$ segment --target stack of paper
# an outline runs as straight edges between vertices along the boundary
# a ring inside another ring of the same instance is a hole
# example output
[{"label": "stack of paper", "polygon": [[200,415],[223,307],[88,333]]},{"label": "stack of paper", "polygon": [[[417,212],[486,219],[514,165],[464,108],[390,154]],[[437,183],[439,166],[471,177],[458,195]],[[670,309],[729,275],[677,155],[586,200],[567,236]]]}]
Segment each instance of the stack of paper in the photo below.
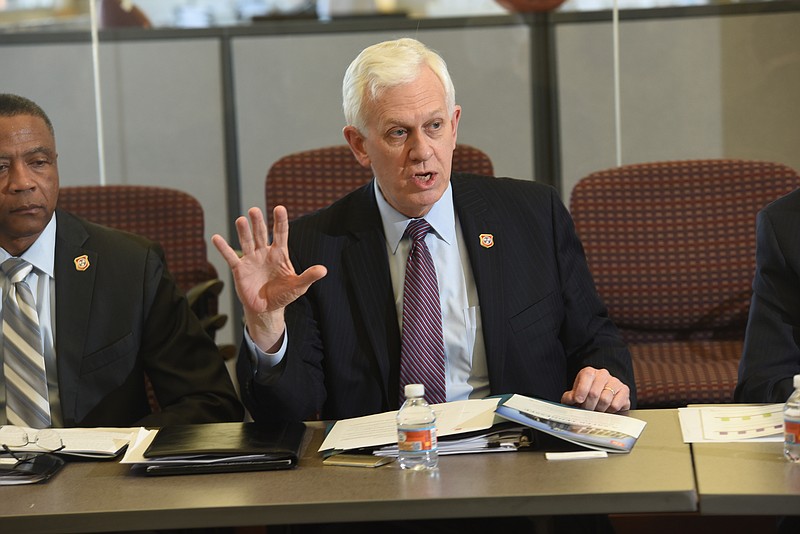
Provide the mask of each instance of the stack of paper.
[{"label": "stack of paper", "polygon": [[[336,422],[318,450],[327,454],[344,451],[369,450],[397,443],[396,410],[362,417],[341,420]],[[489,430],[496,421],[494,412],[499,400],[498,398],[458,401],[432,405],[437,418],[437,435],[440,439],[447,436]]]},{"label": "stack of paper", "polygon": [[[475,452],[499,452],[516,450],[521,446],[528,446],[530,441],[523,443],[525,438],[533,435],[531,428],[583,447],[612,452],[630,452],[646,425],[644,421],[621,415],[594,412],[518,395],[450,402],[432,406],[436,415],[439,455]],[[376,454],[396,454],[397,431],[396,426],[396,411],[337,421],[318,450],[327,455],[345,451],[372,452]],[[510,421],[516,426],[510,434],[502,435],[497,432],[507,430]],[[459,436],[466,439],[453,439]]]},{"label": "stack of paper", "polygon": [[[522,426],[510,426],[506,428],[494,429],[476,434],[470,434],[464,438],[459,435],[451,436],[438,440],[438,455],[449,455],[482,452],[511,452],[529,446],[531,442],[530,434]],[[376,449],[373,454],[379,456],[398,456],[398,446],[394,444]]]}]

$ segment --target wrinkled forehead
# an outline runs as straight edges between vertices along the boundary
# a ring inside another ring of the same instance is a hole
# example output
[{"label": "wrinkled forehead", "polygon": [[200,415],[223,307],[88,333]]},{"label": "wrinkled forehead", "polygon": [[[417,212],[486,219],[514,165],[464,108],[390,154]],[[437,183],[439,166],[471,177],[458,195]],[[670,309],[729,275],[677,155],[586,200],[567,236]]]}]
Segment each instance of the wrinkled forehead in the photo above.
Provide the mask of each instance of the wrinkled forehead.
[{"label": "wrinkled forehead", "polygon": [[14,148],[27,151],[37,147],[51,151],[55,151],[55,140],[52,132],[44,120],[37,116],[20,114],[9,116],[0,116],[0,145],[5,151]]}]

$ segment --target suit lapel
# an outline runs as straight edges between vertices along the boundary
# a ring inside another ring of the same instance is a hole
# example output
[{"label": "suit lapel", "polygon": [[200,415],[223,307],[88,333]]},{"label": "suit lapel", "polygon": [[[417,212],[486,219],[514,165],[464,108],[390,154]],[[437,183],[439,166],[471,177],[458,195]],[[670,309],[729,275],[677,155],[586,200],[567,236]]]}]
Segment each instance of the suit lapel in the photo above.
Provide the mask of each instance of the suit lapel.
[{"label": "suit lapel", "polygon": [[355,209],[350,210],[347,228],[352,237],[352,242],[343,250],[343,264],[355,297],[355,303],[361,316],[365,322],[365,333],[373,350],[381,377],[387,402],[391,399],[396,398],[399,381],[399,359],[400,349],[398,320],[393,298],[391,277],[389,273],[385,239],[380,218],[371,183],[362,189]]},{"label": "suit lapel", "polygon": [[[505,356],[504,321],[504,300],[503,267],[504,263],[503,230],[501,223],[491,212],[487,203],[473,181],[460,180],[455,174],[452,182],[453,186],[454,202],[466,245],[477,289],[481,312],[481,321],[489,373],[490,384],[498,384],[503,374]],[[490,234],[491,247],[482,245],[481,234]]]},{"label": "suit lapel", "polygon": [[95,252],[82,247],[88,238],[86,230],[76,219],[58,209],[54,268],[56,292],[56,302],[55,339],[61,402],[64,421],[67,426],[74,424],[76,400],[85,341],[89,333],[90,313],[98,257]]}]

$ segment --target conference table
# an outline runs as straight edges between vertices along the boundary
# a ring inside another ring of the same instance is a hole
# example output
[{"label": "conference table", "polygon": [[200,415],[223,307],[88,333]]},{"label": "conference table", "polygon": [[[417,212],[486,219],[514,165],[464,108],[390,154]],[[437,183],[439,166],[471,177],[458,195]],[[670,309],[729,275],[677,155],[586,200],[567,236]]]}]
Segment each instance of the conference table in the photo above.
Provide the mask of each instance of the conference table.
[{"label": "conference table", "polygon": [[639,410],[630,413],[648,423],[631,454],[612,454],[607,458],[549,462],[541,451],[466,454],[440,457],[438,470],[431,472],[402,471],[396,462],[377,468],[324,466],[318,450],[324,435],[323,423],[307,423],[306,440],[297,468],[282,471],[152,477],[132,472],[129,466],[113,461],[71,461],[46,484],[0,487],[0,532],[81,532],[360,521],[465,517],[536,516],[600,513],[606,514],[696,512],[698,503],[690,446],[683,443],[676,410]]},{"label": "conference table", "polygon": [[783,444],[779,442],[734,442],[730,443],[696,443],[692,444],[699,499],[699,511],[706,515],[800,515],[800,464],[791,464],[783,459]]}]

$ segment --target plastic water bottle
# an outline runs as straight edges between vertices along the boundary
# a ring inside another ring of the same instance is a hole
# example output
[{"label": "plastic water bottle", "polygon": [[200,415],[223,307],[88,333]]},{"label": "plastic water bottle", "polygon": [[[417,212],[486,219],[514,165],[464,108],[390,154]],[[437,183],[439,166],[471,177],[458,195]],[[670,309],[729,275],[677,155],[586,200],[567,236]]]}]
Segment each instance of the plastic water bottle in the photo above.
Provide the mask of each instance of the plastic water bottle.
[{"label": "plastic water bottle", "polygon": [[793,381],[794,390],[785,404],[784,409],[784,455],[787,460],[794,463],[800,463],[800,374],[794,376]]},{"label": "plastic water bottle", "polygon": [[424,398],[424,384],[407,384],[404,390],[406,399],[397,414],[398,444],[398,460],[401,468],[415,470],[427,470],[436,469],[438,465],[438,449],[436,423],[436,415]]}]

